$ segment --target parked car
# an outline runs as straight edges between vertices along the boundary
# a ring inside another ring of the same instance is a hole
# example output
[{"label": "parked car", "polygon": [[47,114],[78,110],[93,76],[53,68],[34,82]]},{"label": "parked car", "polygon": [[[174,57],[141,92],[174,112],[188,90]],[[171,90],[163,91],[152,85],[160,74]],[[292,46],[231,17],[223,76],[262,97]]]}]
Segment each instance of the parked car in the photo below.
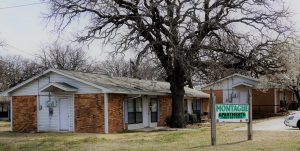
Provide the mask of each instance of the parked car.
[{"label": "parked car", "polygon": [[299,128],[300,131],[300,111],[296,111],[298,112],[294,112],[288,115],[286,118],[284,122],[285,125],[291,127],[295,128]]}]

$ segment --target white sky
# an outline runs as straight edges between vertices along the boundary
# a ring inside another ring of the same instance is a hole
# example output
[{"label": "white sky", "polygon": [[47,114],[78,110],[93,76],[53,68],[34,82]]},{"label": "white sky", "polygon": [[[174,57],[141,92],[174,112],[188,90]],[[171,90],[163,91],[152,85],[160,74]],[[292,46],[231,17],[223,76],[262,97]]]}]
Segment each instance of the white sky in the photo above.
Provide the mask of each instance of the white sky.
[{"label": "white sky", "polygon": [[[28,0],[24,1],[18,0],[0,0],[0,40],[4,39],[8,45],[2,49],[0,46],[0,56],[11,55],[20,55],[27,58],[33,58],[39,51],[42,45],[53,42],[57,39],[57,34],[51,31],[54,26],[46,26],[45,20],[40,17],[44,16],[41,14],[47,12],[47,4],[41,4],[23,7],[12,8],[8,9],[1,9],[1,8],[19,5],[35,3],[41,2],[38,0]],[[103,47],[99,41],[93,43],[88,49],[88,55],[93,58],[96,58],[102,60],[106,59],[108,54],[114,47],[109,46]],[[290,9],[294,14],[292,20],[296,25],[296,29],[300,31],[300,0],[284,0],[288,4]],[[59,40],[62,40],[68,42],[69,40],[73,40],[72,32],[68,31],[68,32],[63,33],[63,38]],[[71,30],[76,31],[76,27]],[[134,55],[130,55],[131,58]]]}]

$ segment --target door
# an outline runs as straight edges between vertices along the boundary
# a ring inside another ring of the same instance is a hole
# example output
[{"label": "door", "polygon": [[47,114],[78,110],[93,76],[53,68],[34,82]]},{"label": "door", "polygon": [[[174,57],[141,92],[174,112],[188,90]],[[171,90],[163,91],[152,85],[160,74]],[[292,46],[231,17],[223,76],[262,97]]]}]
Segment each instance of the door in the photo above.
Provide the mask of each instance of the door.
[{"label": "door", "polygon": [[154,98],[153,97],[150,101],[150,122],[152,123],[156,123],[158,120],[158,100]]},{"label": "door", "polygon": [[60,102],[59,115],[60,131],[69,131],[69,105],[70,101],[67,99],[60,99],[59,102]]}]

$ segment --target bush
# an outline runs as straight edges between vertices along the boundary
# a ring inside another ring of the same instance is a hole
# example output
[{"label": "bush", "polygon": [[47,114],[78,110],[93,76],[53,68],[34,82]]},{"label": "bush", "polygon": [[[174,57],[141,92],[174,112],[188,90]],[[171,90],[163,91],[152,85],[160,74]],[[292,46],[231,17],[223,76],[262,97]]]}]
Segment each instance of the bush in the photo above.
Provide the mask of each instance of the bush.
[{"label": "bush", "polygon": [[[198,119],[196,114],[184,114],[184,120],[185,124],[193,124],[199,121],[198,120]],[[171,116],[168,116],[165,121],[166,125],[166,126],[170,126],[171,124]]]},{"label": "bush", "polygon": [[188,124],[193,124],[197,122],[198,120],[197,115],[195,114],[186,114],[184,115],[185,121],[185,123]]},{"label": "bush", "polygon": [[188,124],[190,122],[190,118],[189,114],[184,114],[184,120],[185,124]]},{"label": "bush", "polygon": [[170,127],[171,125],[171,116],[168,116],[165,120],[166,126]]},{"label": "bush", "polygon": [[190,120],[191,124],[195,123],[199,120],[198,119],[196,114],[189,114],[190,118]]}]

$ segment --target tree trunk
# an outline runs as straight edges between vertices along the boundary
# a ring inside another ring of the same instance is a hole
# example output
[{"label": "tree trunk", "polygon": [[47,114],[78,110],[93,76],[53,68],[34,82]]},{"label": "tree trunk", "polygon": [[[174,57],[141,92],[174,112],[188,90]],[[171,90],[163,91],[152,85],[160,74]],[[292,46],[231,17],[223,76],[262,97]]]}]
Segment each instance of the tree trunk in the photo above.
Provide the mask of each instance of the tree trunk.
[{"label": "tree trunk", "polygon": [[182,86],[178,85],[176,81],[175,81],[171,83],[171,87],[172,101],[172,112],[171,123],[170,127],[175,128],[183,128],[185,127],[184,114],[183,107],[184,109],[184,96],[185,92],[184,90],[184,86]]},{"label": "tree trunk", "polygon": [[173,74],[167,78],[170,84],[170,88],[172,97],[172,112],[171,123],[170,127],[173,128],[183,128],[187,125],[184,124],[186,124],[184,120],[184,97],[185,91],[184,89],[185,79],[183,67],[179,62],[176,62],[174,66],[175,66],[174,69]]}]

